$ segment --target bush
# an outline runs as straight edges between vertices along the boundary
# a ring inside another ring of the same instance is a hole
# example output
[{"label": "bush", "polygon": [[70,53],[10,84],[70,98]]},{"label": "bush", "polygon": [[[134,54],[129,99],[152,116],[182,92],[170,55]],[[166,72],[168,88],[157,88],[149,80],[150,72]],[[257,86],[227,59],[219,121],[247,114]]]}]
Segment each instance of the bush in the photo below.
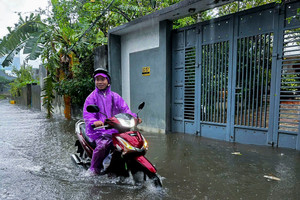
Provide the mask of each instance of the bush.
[{"label": "bush", "polygon": [[19,96],[21,89],[22,88],[26,86],[28,84],[36,83],[39,84],[39,81],[33,78],[33,71],[31,66],[21,66],[20,70],[18,70],[15,68],[13,68],[12,73],[14,73],[17,77],[10,85],[11,87],[10,92],[13,97],[15,97]]}]

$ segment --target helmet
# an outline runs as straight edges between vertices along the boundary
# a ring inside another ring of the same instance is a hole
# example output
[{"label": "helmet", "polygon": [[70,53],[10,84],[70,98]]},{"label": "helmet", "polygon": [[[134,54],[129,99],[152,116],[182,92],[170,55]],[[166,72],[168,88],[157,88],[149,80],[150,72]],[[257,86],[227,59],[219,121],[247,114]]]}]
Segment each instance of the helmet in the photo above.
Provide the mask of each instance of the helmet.
[{"label": "helmet", "polygon": [[95,69],[93,74],[93,78],[95,78],[95,75],[99,73],[102,73],[108,76],[109,80],[109,84],[111,81],[111,77],[109,73],[106,69],[102,68],[99,68]]}]

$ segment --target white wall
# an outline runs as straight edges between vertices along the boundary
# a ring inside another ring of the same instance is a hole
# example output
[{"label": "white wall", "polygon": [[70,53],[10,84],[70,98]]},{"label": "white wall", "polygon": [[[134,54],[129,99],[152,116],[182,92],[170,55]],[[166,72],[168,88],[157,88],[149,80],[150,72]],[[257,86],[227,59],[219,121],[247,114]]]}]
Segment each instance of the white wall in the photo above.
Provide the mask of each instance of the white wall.
[{"label": "white wall", "polygon": [[140,51],[159,47],[159,25],[157,22],[156,24],[152,24],[152,25],[145,28],[141,28],[137,31],[124,35],[121,38],[121,59],[122,81],[122,96],[127,103],[130,108],[130,73],[129,66],[130,68],[129,58],[129,54],[131,53]]}]

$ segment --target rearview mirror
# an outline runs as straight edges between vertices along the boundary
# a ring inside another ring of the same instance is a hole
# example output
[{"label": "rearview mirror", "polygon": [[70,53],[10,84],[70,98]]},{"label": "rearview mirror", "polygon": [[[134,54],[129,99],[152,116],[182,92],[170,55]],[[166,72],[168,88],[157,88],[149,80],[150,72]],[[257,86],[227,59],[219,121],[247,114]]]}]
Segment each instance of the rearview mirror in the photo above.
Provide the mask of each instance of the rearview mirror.
[{"label": "rearview mirror", "polygon": [[138,106],[138,110],[142,110],[145,105],[145,102],[143,102]]},{"label": "rearview mirror", "polygon": [[96,113],[100,111],[98,106],[96,105],[88,105],[86,109],[88,113],[89,112],[92,113]]}]

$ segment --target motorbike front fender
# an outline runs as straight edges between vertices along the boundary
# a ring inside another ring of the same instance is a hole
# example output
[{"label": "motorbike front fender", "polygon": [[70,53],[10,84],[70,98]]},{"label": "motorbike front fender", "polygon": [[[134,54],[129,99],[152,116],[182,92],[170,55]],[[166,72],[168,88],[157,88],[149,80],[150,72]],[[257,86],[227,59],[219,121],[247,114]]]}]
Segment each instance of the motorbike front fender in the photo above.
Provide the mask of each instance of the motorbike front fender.
[{"label": "motorbike front fender", "polygon": [[139,156],[135,158],[138,163],[139,163],[151,172],[154,173],[158,172],[157,171],[156,169],[152,164],[152,163],[143,156]]}]

